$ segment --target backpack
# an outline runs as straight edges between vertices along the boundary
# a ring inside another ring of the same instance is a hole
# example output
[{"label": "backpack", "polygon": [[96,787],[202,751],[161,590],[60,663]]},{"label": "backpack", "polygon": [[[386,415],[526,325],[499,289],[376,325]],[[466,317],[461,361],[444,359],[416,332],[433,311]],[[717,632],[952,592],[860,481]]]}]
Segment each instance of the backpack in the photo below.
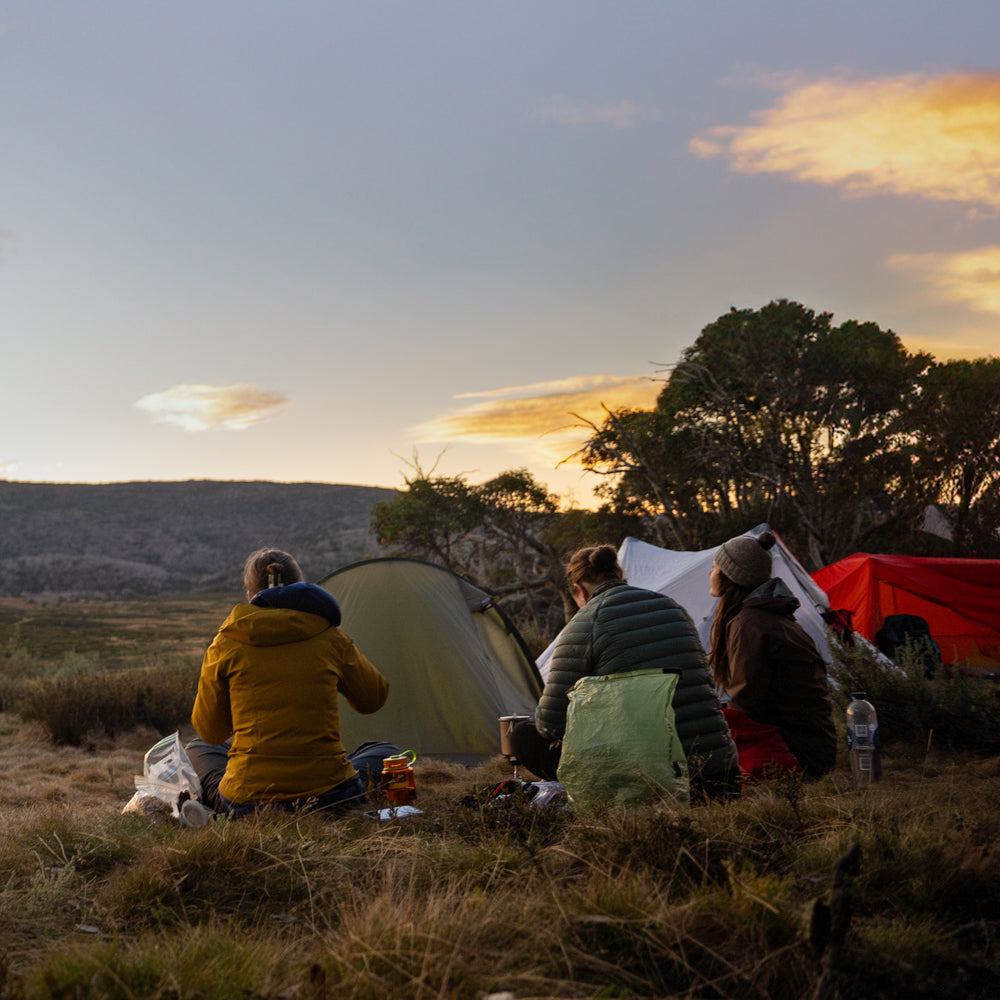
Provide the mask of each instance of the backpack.
[{"label": "backpack", "polygon": [[919,616],[908,614],[895,614],[886,617],[882,628],[875,634],[875,643],[879,651],[895,662],[898,656],[909,647],[913,648],[922,661],[925,678],[930,679],[934,677],[937,667],[942,664],[940,646],[932,638],[929,625],[926,620]]},{"label": "backpack", "polygon": [[395,745],[387,742],[368,741],[361,744],[347,755],[347,759],[351,762],[366,787],[380,786],[383,767],[384,758],[397,755],[402,751]]}]

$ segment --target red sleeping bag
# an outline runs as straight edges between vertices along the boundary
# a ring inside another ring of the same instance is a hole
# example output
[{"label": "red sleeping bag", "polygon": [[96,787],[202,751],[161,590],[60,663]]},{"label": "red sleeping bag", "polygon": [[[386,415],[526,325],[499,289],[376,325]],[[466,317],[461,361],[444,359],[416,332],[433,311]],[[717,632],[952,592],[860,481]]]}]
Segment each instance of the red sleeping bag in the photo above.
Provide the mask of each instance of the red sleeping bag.
[{"label": "red sleeping bag", "polygon": [[742,712],[724,707],[723,712],[737,747],[740,772],[746,782],[757,781],[764,777],[766,771],[778,768],[798,773],[803,769],[798,761],[788,748],[779,730],[772,725],[757,723]]}]

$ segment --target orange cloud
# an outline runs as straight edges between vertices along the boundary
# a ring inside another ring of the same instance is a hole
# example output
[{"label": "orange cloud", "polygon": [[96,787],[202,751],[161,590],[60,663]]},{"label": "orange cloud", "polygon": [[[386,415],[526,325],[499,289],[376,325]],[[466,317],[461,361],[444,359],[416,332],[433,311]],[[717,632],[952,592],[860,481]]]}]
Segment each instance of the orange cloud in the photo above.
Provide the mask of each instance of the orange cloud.
[{"label": "orange cloud", "polygon": [[898,270],[916,273],[929,285],[934,296],[940,301],[963,304],[979,312],[1000,314],[1000,245],[989,245],[963,252],[947,253],[896,254],[887,259],[887,264]]},{"label": "orange cloud", "polygon": [[933,76],[911,75],[856,81],[826,79],[792,86],[772,108],[752,114],[753,125],[716,127],[691,141],[690,148],[698,157],[727,157],[733,170],[744,173],[781,173],[798,180],[839,186],[850,196],[893,194],[969,204],[994,211],[1000,208],[1000,74]]},{"label": "orange cloud", "polygon": [[133,406],[151,414],[157,422],[171,423],[190,431],[200,431],[215,427],[233,430],[243,430],[278,413],[288,405],[287,398],[279,394],[260,390],[256,386],[241,384],[222,386],[195,384],[179,384],[164,391],[142,397]]},{"label": "orange cloud", "polygon": [[458,395],[458,399],[474,398],[483,400],[413,428],[416,439],[423,441],[454,441],[459,440],[506,444],[526,447],[535,453],[559,461],[578,448],[586,438],[588,431],[573,414],[600,424],[604,415],[603,405],[611,409],[652,407],[662,386],[660,382],[636,376],[580,376],[574,378]]}]

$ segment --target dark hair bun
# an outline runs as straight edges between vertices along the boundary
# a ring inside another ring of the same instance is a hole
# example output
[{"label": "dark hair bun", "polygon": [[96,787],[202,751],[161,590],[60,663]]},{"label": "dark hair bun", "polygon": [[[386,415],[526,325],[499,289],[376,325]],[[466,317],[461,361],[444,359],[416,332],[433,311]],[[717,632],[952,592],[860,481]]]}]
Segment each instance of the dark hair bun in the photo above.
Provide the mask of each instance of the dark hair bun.
[{"label": "dark hair bun", "polygon": [[591,553],[589,561],[594,570],[602,576],[614,573],[618,570],[617,555],[616,551],[611,545],[603,545],[595,548]]},{"label": "dark hair bun", "polygon": [[776,543],[776,538],[774,534],[769,531],[765,531],[758,536],[757,539],[758,544],[766,551],[770,550]]}]

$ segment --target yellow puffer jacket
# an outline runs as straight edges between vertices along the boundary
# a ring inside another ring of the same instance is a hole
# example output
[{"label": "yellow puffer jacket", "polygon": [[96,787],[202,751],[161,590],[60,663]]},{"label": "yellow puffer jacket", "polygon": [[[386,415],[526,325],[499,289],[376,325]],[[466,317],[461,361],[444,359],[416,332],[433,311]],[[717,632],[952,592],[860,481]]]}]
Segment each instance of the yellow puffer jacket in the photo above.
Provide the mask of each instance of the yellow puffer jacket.
[{"label": "yellow puffer jacket", "polygon": [[227,768],[218,790],[233,803],[245,804],[306,799],[337,786],[355,775],[340,739],[338,707],[338,692],[355,710],[370,715],[386,703],[389,684],[342,630],[318,615],[295,610],[240,604],[234,608],[205,654],[191,722],[200,738],[217,745],[233,737]]}]

